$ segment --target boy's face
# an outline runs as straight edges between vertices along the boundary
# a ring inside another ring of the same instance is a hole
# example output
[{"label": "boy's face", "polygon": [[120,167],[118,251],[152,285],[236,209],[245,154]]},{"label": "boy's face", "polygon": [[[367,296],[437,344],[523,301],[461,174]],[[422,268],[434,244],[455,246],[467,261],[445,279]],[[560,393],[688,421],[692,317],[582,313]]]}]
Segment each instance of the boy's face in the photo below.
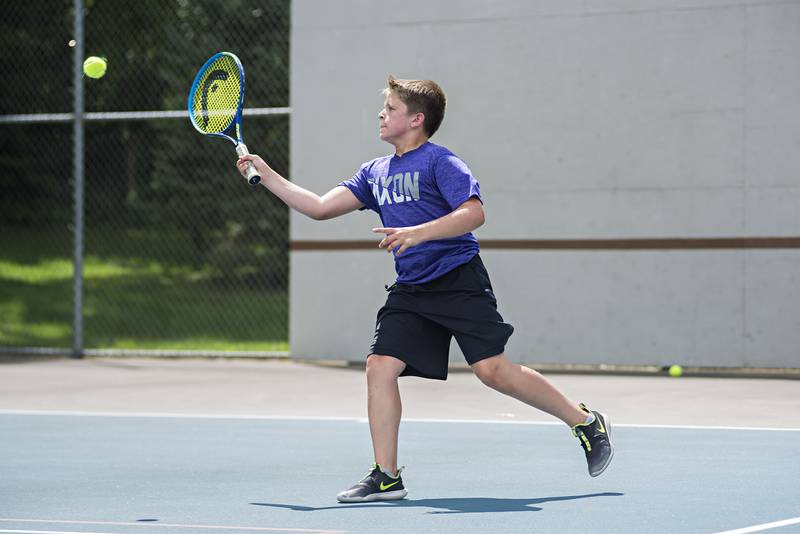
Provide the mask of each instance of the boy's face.
[{"label": "boy's face", "polygon": [[408,114],[408,109],[405,103],[395,95],[390,92],[386,97],[383,108],[379,114],[379,125],[380,127],[379,138],[390,143],[401,140],[409,131],[422,125],[422,121],[424,116],[420,113]]}]

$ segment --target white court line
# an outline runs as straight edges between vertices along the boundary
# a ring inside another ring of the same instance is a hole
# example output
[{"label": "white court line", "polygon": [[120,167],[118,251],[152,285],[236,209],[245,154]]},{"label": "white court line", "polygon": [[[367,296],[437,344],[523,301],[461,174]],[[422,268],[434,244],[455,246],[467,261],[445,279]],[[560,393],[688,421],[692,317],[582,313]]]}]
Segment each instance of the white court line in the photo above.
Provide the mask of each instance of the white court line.
[{"label": "white court line", "polygon": [[120,534],[118,533],[91,532],[87,531],[54,531],[26,530],[22,530],[0,529],[0,533],[12,533],[35,534]]},{"label": "white court line", "polygon": [[[65,520],[31,519],[9,518],[0,518],[0,522],[60,524],[77,525],[120,526],[185,528],[221,530],[234,530],[258,532],[276,532],[322,534],[342,534],[346,532],[341,530],[264,527],[251,527],[245,526],[180,524],[149,522],[116,522]],[[0,532],[44,532],[60,534],[120,534],[118,533],[56,533],[56,531],[5,530],[0,530]]]},{"label": "white court line", "polygon": [[[367,423],[367,419],[363,417],[317,416],[294,416],[239,414],[200,414],[178,413],[130,412],[70,411],[44,410],[8,410],[0,409],[0,415],[33,415],[58,416],[113,417],[152,418],[220,419],[237,420],[268,420],[291,421],[337,421]],[[728,426],[645,424],[614,424],[614,427],[701,430],[769,431],[786,432],[800,432],[800,428]],[[540,425],[563,426],[563,423],[556,421],[534,421],[475,419],[445,419],[423,418],[405,418],[402,422],[419,423],[454,423],[477,424],[526,425]]]},{"label": "white court line", "polygon": [[755,532],[797,524],[800,524],[800,517],[767,523],[733,530],[715,533],[718,534],[743,534]]},{"label": "white court line", "polygon": [[284,420],[337,421],[360,422],[368,420],[362,417],[326,416],[289,416],[246,414],[209,414],[138,412],[111,412],[89,411],[45,410],[8,410],[0,409],[0,415],[38,415],[104,417],[160,418],[214,419],[249,420]]}]

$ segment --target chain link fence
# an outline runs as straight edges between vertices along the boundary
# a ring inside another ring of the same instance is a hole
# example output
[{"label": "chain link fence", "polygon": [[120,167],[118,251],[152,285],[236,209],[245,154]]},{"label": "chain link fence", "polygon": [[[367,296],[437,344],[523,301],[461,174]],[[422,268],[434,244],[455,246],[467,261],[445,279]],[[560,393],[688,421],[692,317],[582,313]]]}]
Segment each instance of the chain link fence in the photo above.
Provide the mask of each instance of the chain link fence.
[{"label": "chain link fence", "polygon": [[[142,350],[278,353],[288,351],[288,213],[285,206],[261,188],[253,190],[236,172],[234,146],[222,140],[206,138],[193,130],[185,110],[188,91],[197,69],[214,53],[225,49],[239,55],[245,68],[247,80],[243,134],[252,152],[267,154],[274,168],[286,176],[289,164],[289,0],[145,0],[133,3],[116,0],[9,0],[0,23],[0,59],[4,76],[0,101],[0,347],[4,352],[47,349],[74,352]],[[108,71],[102,79],[82,78],[84,113],[75,113],[74,68],[77,52],[108,58]],[[75,150],[78,127],[83,131],[83,168],[75,170]],[[83,209],[74,209],[82,181]],[[80,317],[75,317],[76,296]],[[76,18],[76,4],[83,18]]]}]

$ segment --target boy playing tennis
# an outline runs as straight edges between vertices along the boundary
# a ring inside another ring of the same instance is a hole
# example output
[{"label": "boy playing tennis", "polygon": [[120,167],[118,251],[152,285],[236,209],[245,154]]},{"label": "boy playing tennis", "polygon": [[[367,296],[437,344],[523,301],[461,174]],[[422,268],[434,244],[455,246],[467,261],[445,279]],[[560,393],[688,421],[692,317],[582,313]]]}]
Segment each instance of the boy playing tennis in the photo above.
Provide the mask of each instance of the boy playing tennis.
[{"label": "boy playing tennis", "polygon": [[394,146],[394,154],[366,162],[352,178],[343,182],[321,197],[282,178],[257,155],[241,156],[236,165],[244,175],[246,162],[251,160],[263,178],[262,184],[290,207],[316,220],[325,220],[367,207],[378,213],[383,226],[372,231],[384,235],[378,246],[393,254],[398,279],[388,290],[386,305],[378,311],[375,333],[367,358],[368,414],[375,463],[365,478],[336,497],[341,503],[403,499],[407,494],[397,466],[398,431],[401,418],[401,402],[397,377],[410,375],[445,380],[447,376],[449,345],[454,336],[468,363],[483,384],[561,419],[570,426],[585,452],[590,476],[599,476],[609,464],[614,452],[608,436],[608,417],[571,401],[535,370],[512,363],[504,354],[505,345],[514,328],[500,316],[489,278],[479,255],[479,244],[471,232],[485,223],[479,186],[466,164],[445,148],[429,142],[443,120],[447,98],[440,87],[430,80],[399,80],[390,75],[383,108],[379,114],[380,138]]}]

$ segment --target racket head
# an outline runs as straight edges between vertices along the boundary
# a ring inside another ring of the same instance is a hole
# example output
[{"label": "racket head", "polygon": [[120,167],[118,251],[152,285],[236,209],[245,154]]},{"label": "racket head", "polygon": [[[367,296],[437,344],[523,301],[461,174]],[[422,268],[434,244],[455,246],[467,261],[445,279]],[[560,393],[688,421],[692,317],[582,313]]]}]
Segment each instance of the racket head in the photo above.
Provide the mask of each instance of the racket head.
[{"label": "racket head", "polygon": [[225,138],[237,145],[242,142],[241,129],[241,117],[244,101],[245,76],[241,62],[235,54],[228,52],[219,52],[208,59],[199,70],[189,91],[188,108],[190,119],[195,129],[206,135]]}]

